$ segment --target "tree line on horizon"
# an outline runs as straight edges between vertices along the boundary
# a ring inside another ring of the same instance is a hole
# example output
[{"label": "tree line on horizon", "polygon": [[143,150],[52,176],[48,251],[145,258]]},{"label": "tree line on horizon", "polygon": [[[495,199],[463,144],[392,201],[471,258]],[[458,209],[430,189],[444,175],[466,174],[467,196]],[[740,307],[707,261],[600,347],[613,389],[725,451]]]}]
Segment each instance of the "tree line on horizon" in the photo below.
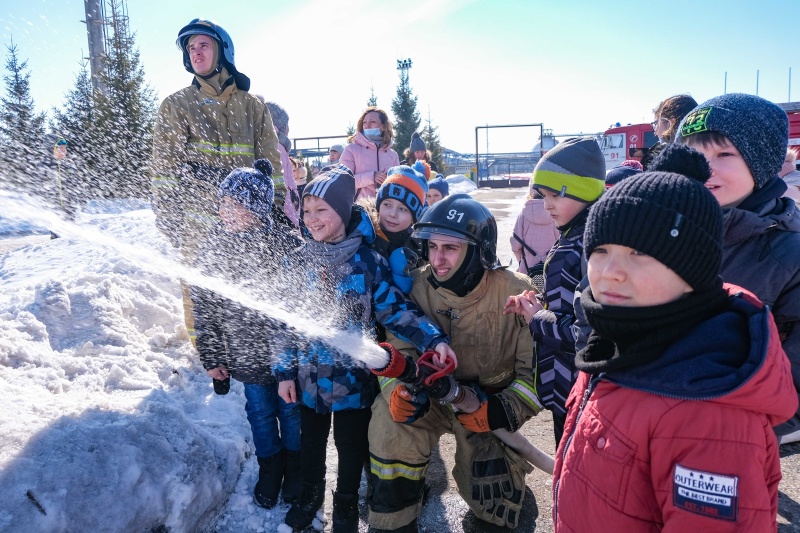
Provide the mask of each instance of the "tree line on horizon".
[{"label": "tree line on horizon", "polygon": [[[153,131],[158,105],[157,93],[145,82],[144,70],[133,36],[108,48],[105,71],[101,80],[107,89],[106,95],[94,89],[88,63],[82,60],[71,88],[67,91],[61,108],[52,108],[49,114],[37,110],[31,94],[31,72],[13,40],[6,47],[7,54],[3,79],[6,92],[0,99],[0,187],[35,194],[43,187],[53,187],[45,168],[52,164],[53,139],[63,138],[67,141],[71,169],[77,173],[87,200],[94,198],[148,198],[150,194],[149,166],[152,152]],[[391,107],[394,118],[395,139],[393,147],[401,157],[410,144],[411,135],[420,128],[421,120],[407,74],[403,72]],[[436,127],[432,125],[429,117],[420,133],[440,171],[444,169],[443,153]],[[378,105],[373,92],[366,105]],[[353,134],[352,124],[346,133]]]}]

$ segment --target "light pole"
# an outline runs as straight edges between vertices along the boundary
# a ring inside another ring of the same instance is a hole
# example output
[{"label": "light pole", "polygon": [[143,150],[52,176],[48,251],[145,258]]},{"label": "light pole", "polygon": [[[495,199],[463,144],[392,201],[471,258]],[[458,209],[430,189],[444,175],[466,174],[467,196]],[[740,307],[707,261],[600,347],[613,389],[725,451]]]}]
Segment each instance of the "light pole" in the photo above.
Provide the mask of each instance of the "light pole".
[{"label": "light pole", "polygon": [[397,70],[401,71],[401,78],[407,79],[408,75],[408,71],[412,66],[412,60],[409,58],[405,59],[400,59],[396,60],[397,62]]}]

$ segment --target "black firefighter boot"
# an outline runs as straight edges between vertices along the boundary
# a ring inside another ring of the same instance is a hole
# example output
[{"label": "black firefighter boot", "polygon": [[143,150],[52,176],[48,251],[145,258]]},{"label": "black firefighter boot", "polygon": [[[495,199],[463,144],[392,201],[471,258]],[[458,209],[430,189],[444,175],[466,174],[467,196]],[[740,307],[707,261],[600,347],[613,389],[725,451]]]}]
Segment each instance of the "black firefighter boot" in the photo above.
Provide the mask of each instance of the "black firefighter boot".
[{"label": "black firefighter boot", "polygon": [[299,451],[295,452],[285,450],[285,462],[283,483],[282,492],[282,498],[285,503],[293,503],[301,496],[303,487],[302,472],[302,465]]},{"label": "black firefighter boot", "polygon": [[254,495],[256,503],[260,506],[269,509],[275,506],[278,500],[284,469],[284,454],[282,449],[280,452],[272,456],[264,458],[258,456],[259,472],[259,478],[254,490]]},{"label": "black firefighter boot", "polygon": [[333,498],[332,533],[358,533],[359,516],[358,511],[358,494],[341,494],[335,492]]},{"label": "black firefighter boot", "polygon": [[299,500],[295,501],[291,506],[285,517],[285,523],[296,531],[302,531],[310,525],[315,517],[318,510],[323,506],[324,501],[325,481],[317,483],[304,483],[302,494]]}]

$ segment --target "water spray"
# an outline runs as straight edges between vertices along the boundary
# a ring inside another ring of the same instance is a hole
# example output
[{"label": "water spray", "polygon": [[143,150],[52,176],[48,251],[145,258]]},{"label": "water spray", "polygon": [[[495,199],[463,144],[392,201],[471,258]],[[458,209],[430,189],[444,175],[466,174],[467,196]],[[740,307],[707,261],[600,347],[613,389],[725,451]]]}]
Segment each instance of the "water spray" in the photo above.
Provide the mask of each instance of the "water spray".
[{"label": "water spray", "polygon": [[276,320],[306,339],[316,339],[370,368],[385,366],[388,359],[386,352],[377,346],[372,339],[362,334],[339,329],[328,323],[321,322],[319,317],[311,317],[264,298],[245,287],[231,283],[221,278],[207,275],[197,269],[184,265],[176,258],[171,258],[158,252],[153,245],[147,247],[123,241],[93,227],[64,220],[40,201],[29,197],[23,197],[0,190],[0,211],[5,219],[15,222],[27,222],[50,229],[62,237],[82,240],[112,250],[147,271],[170,275],[181,279],[189,284],[207,289]]}]

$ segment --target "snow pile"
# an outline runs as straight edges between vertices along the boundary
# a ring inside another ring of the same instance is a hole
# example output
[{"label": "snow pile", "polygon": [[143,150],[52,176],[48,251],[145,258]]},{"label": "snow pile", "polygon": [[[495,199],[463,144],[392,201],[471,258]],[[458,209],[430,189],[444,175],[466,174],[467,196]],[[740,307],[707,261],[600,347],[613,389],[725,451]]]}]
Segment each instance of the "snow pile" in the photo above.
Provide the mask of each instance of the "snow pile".
[{"label": "snow pile", "polygon": [[[76,239],[64,238],[23,248],[0,257],[0,396],[4,405],[0,419],[0,531],[148,531],[164,526],[171,532],[197,531],[214,519],[235,487],[251,445],[240,384],[226,397],[213,396],[211,382],[193,356],[182,318],[179,281],[167,273],[150,272],[110,251]],[[153,211],[143,210],[117,215],[84,216],[83,221],[128,242],[166,245],[155,229]]]},{"label": "snow pile", "polygon": [[449,194],[467,193],[468,194],[477,190],[477,185],[468,177],[462,174],[453,174],[446,177],[448,185]]}]

